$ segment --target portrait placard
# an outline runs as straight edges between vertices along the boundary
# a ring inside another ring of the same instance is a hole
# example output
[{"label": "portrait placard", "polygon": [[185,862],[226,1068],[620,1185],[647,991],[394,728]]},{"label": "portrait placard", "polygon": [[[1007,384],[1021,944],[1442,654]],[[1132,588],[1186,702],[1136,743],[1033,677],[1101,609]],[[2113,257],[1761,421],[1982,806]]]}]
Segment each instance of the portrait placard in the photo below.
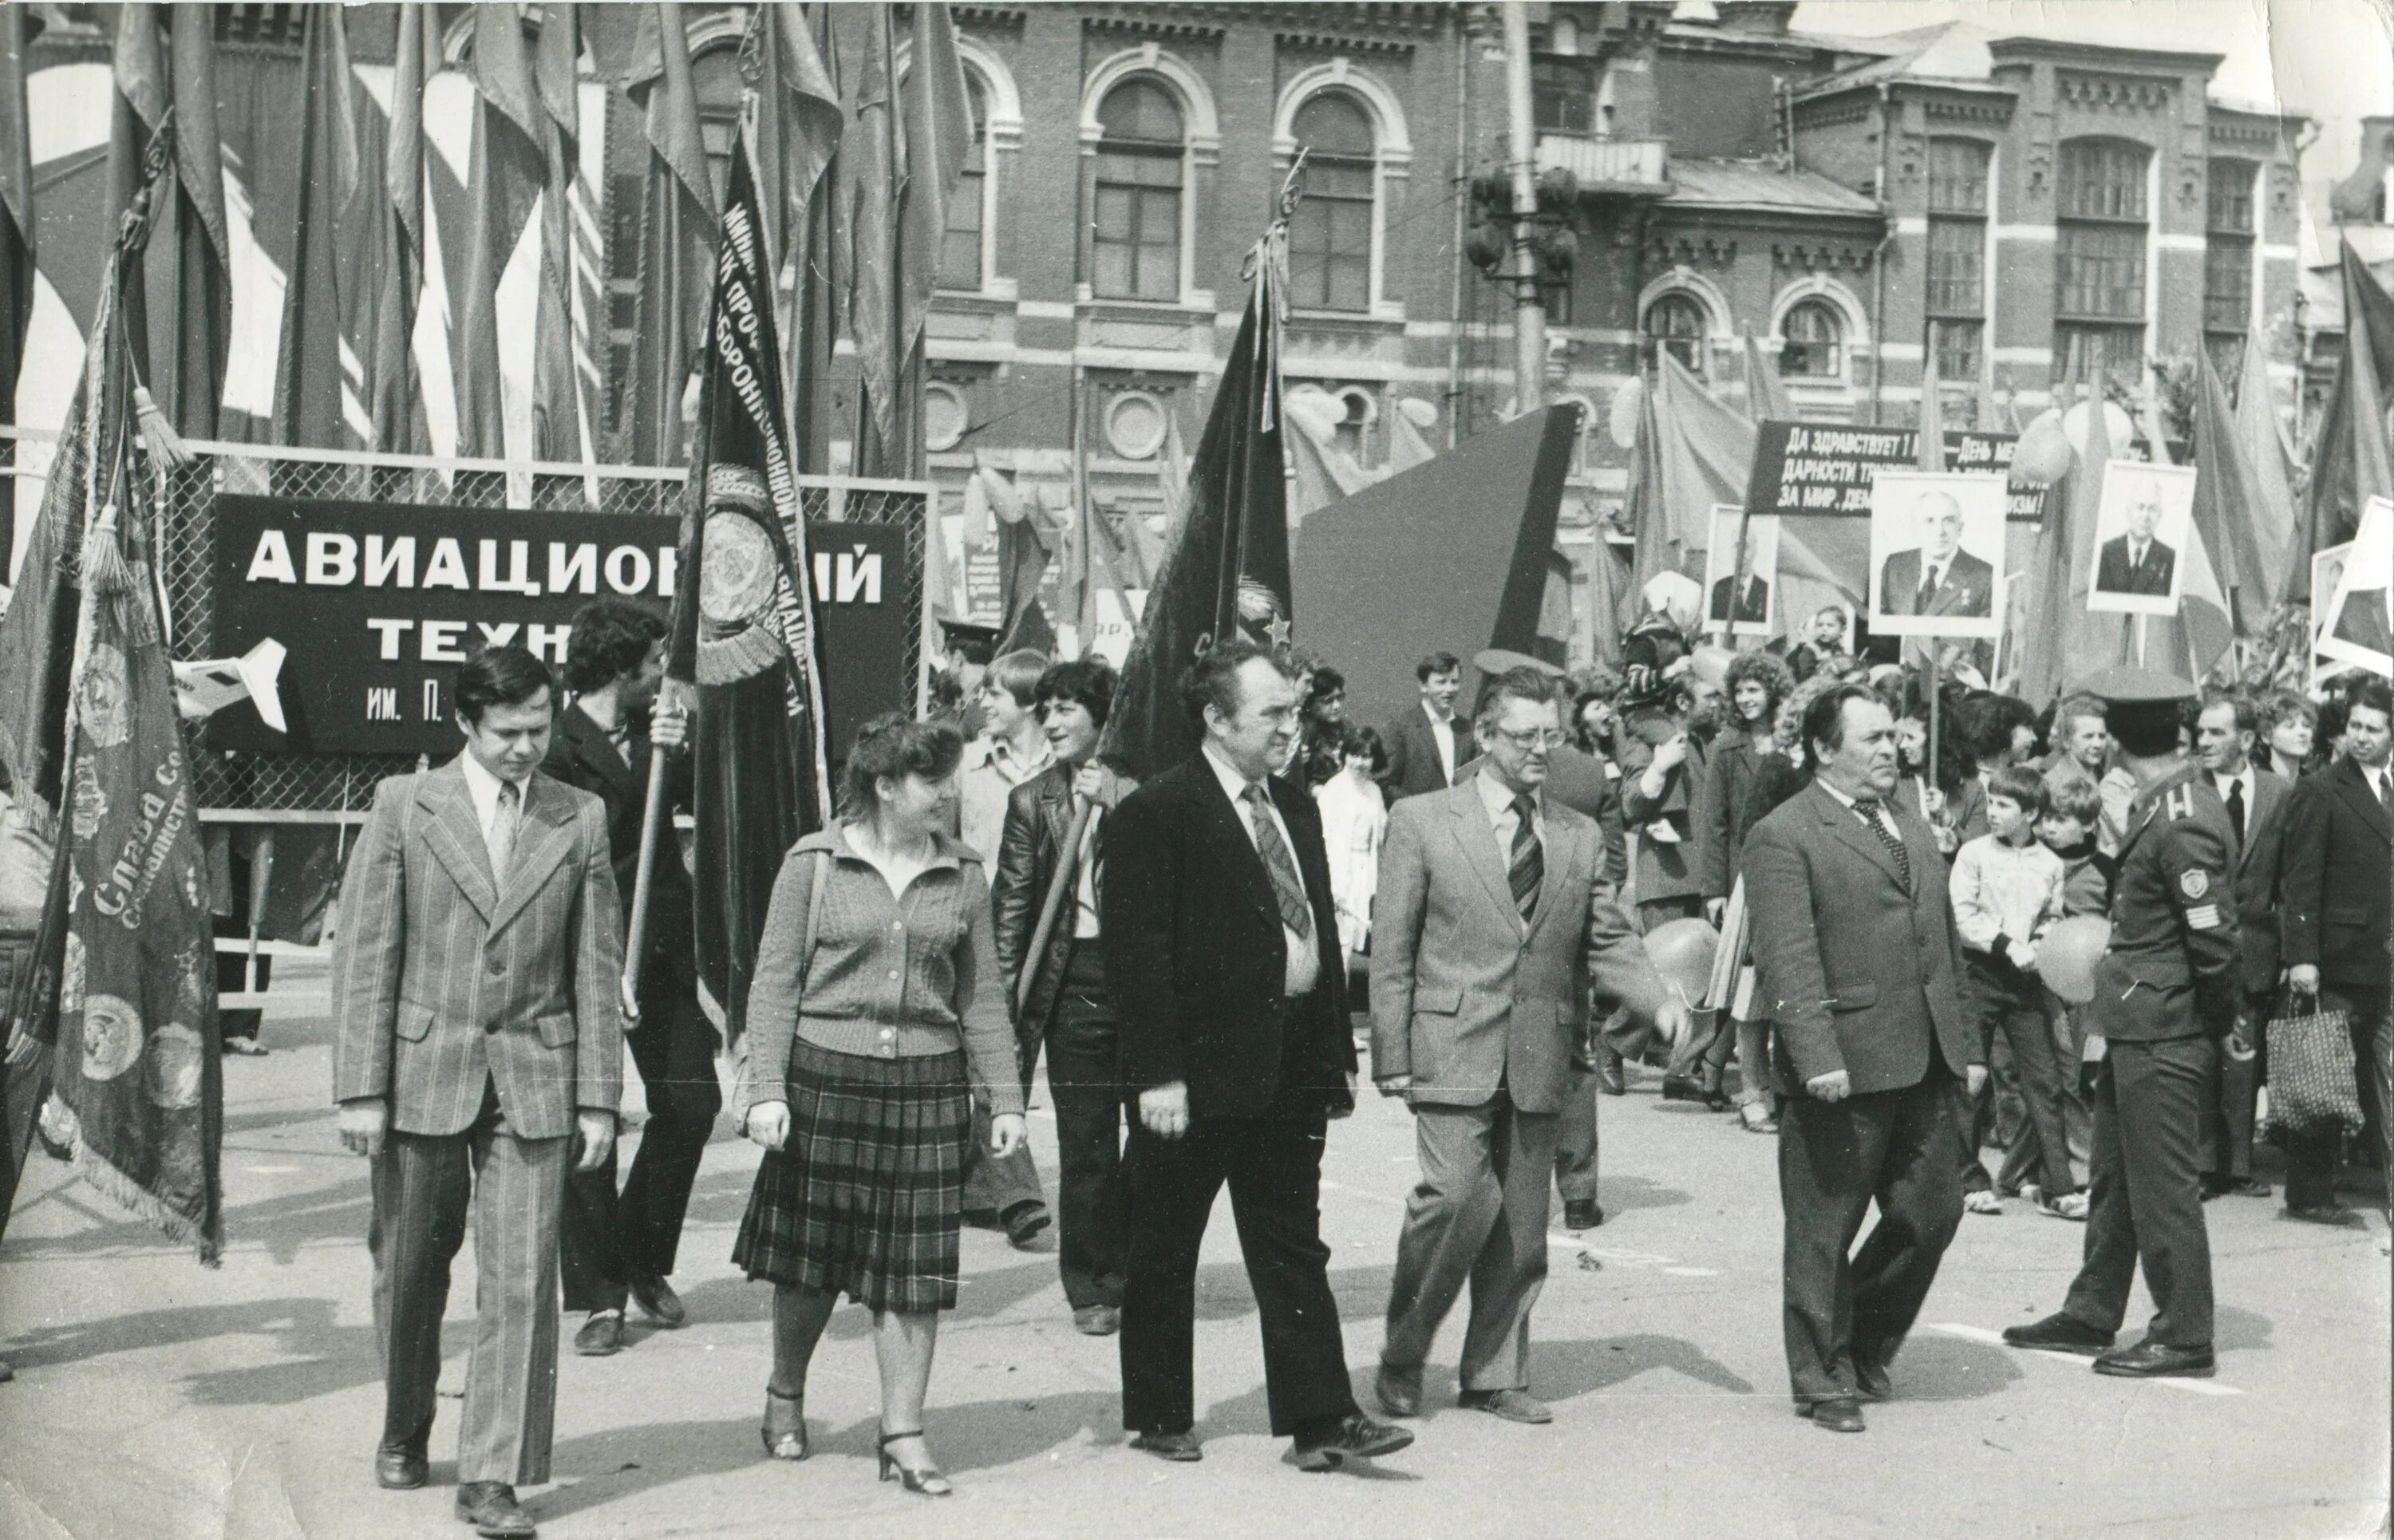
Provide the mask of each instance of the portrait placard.
[{"label": "portrait placard", "polygon": [[2000,638],[2003,619],[2005,522],[2008,494],[2005,478],[1994,474],[1947,474],[1882,470],[1872,484],[1869,626],[1874,635],[1963,638],[1993,640]]},{"label": "portrait placard", "polygon": [[2086,608],[2088,612],[2176,615],[2188,564],[2185,557],[2191,535],[2191,512],[2197,472],[2192,467],[2175,467],[2115,458],[2106,464],[2098,517]]},{"label": "portrait placard", "polygon": [[[1750,517],[1738,505],[1716,505],[1711,512],[1704,586],[1707,601],[1703,630],[1727,631],[1733,636],[1769,636],[1773,633],[1780,520],[1773,514]],[[1745,574],[1743,591],[1732,598],[1741,570]]]},{"label": "portrait placard", "polygon": [[2330,586],[2312,590],[2319,622],[2315,647],[2319,654],[2383,674],[2394,675],[2394,609],[2389,609],[2389,599],[2394,599],[2394,502],[2378,495],[2368,500],[2341,571]]}]

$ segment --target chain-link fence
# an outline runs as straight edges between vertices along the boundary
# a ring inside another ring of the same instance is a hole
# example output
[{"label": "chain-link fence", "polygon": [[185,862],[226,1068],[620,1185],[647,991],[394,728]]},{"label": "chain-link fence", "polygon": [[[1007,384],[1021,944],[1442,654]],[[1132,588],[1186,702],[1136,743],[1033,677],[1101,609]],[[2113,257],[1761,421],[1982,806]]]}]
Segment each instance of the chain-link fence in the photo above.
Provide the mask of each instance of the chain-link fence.
[{"label": "chain-link fence", "polygon": [[[169,612],[173,656],[181,661],[223,656],[216,628],[217,497],[227,494],[428,507],[587,511],[594,519],[676,512],[685,489],[681,470],[635,467],[506,466],[400,456],[379,457],[213,444],[171,475],[158,512],[160,573]],[[416,756],[246,752],[210,747],[204,722],[195,730],[196,789],[204,809],[276,816],[363,814],[379,779],[415,768]],[[801,478],[800,503],[806,520],[901,525],[906,541],[900,595],[907,624],[905,678],[918,678],[927,516],[926,488],[832,478]],[[56,451],[52,438],[32,431],[0,429],[0,470],[14,473],[20,530],[39,513],[41,481]]]}]

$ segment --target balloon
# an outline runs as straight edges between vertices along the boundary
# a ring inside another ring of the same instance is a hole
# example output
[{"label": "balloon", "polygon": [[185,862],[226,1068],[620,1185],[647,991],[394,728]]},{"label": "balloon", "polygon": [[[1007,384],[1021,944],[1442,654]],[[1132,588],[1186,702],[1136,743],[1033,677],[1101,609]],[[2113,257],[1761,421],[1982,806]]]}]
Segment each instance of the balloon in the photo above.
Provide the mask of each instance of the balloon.
[{"label": "balloon", "polygon": [[1426,429],[1435,426],[1439,410],[1431,401],[1416,397],[1405,397],[1399,400],[1396,404],[1400,413],[1417,428]]},{"label": "balloon", "polygon": [[1702,592],[1700,586],[1683,573],[1665,570],[1649,579],[1640,593],[1648,613],[1664,613],[1683,631],[1693,625],[1701,607]]},{"label": "balloon", "polygon": [[1666,981],[1673,985],[1690,1008],[1703,1002],[1710,980],[1719,935],[1704,920],[1690,917],[1670,921],[1646,933],[1643,941],[1650,958]]},{"label": "balloon", "polygon": [[2066,918],[2051,928],[2039,944],[2037,968],[2045,984],[2066,1002],[2081,1006],[2093,1000],[2095,990],[2094,969],[2108,948],[2111,926],[2105,917],[2088,915]]},{"label": "balloon", "polygon": [[2046,485],[2069,472],[2074,455],[2059,413],[2048,409],[2030,422],[2016,444],[2010,470],[2014,480]]},{"label": "balloon", "polygon": [[[2116,454],[2124,452],[2134,435],[2133,424],[2127,413],[2114,403],[2106,401],[2103,404],[2105,430],[2111,450]],[[2073,452],[2081,457],[2085,457],[2090,419],[2090,402],[2082,402],[2070,408],[2062,416],[2062,428]]]},{"label": "balloon", "polygon": [[1635,446],[1641,407],[1643,387],[1641,379],[1632,378],[1614,392],[1611,403],[1608,426],[1610,436],[1617,447],[1626,450]]}]

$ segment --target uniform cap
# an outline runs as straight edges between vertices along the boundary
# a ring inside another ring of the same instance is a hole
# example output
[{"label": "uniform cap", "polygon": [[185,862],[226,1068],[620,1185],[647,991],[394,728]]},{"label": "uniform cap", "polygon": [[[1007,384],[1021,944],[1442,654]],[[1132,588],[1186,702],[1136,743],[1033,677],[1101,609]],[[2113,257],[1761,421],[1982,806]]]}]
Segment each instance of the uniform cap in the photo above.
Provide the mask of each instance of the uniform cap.
[{"label": "uniform cap", "polygon": [[2175,730],[2182,703],[2198,698],[2199,691],[2192,683],[2160,671],[2130,666],[2117,666],[2098,671],[2083,681],[2082,689],[2105,700],[2113,736],[2125,740],[2148,740],[2167,735]]}]

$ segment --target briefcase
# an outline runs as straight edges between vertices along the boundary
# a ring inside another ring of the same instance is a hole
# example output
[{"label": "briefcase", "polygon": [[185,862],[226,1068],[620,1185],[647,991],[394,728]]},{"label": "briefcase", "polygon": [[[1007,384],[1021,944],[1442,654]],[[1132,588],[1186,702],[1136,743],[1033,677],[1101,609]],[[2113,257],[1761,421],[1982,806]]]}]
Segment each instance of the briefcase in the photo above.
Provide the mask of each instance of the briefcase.
[{"label": "briefcase", "polygon": [[2363,1123],[2348,1017],[2343,1009],[2322,1009],[2316,996],[2297,997],[2290,993],[2282,998],[2267,1029],[2269,1122],[2295,1133],[2317,1132],[2336,1125],[2358,1129]]}]

